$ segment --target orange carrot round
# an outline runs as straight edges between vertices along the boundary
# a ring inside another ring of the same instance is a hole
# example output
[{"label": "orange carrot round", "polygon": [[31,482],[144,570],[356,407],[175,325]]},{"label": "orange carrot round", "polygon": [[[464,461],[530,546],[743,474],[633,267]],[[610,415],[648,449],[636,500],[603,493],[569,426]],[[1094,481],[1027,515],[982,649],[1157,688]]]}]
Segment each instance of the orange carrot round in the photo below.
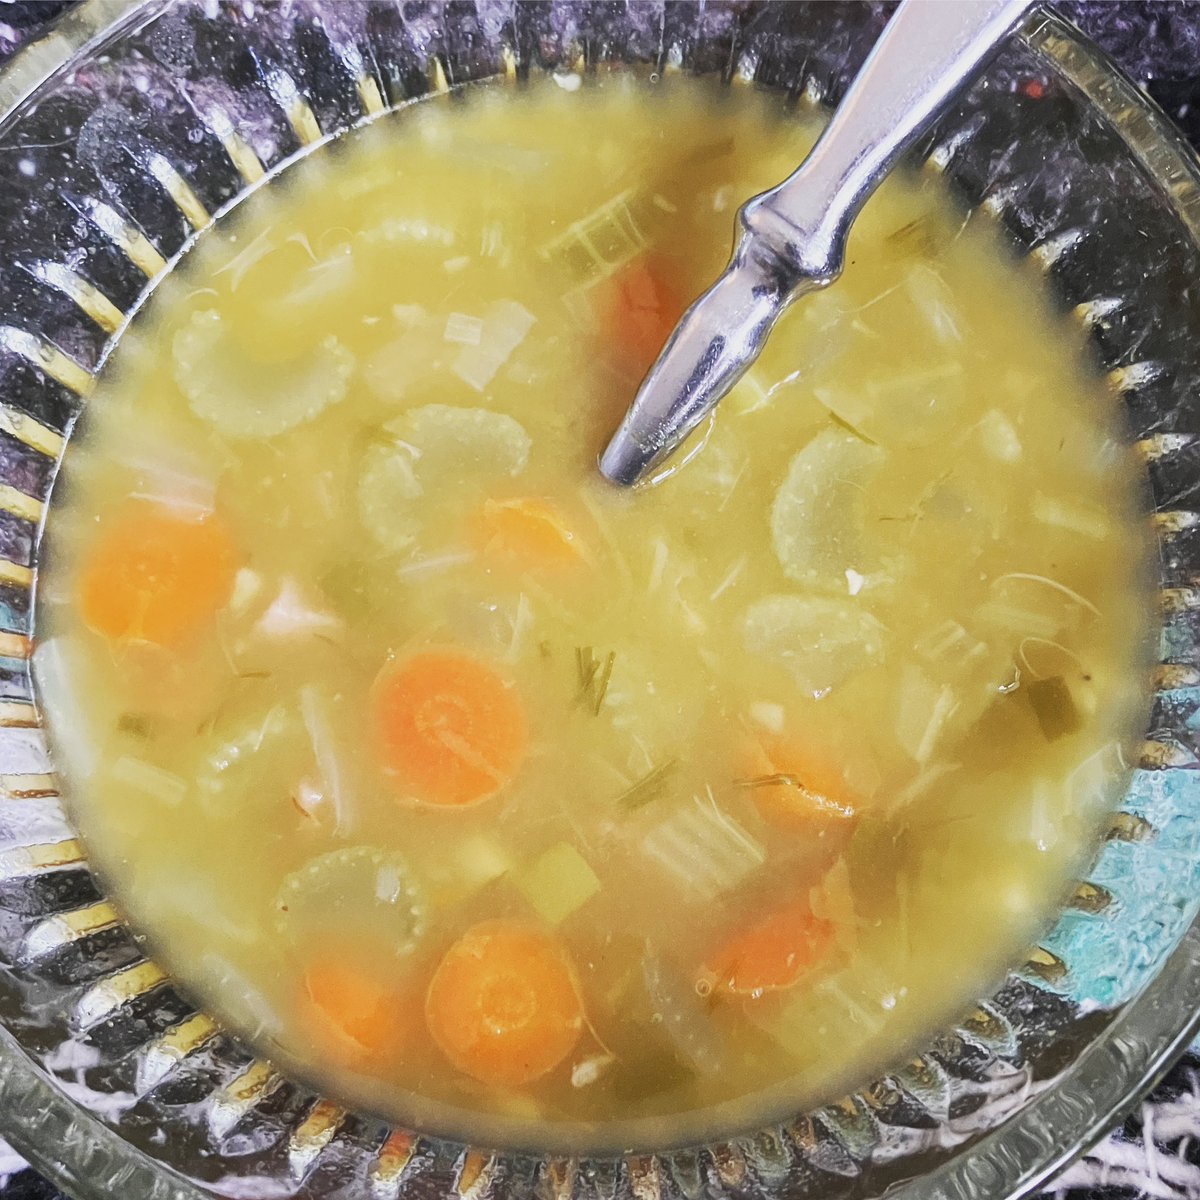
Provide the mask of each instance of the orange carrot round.
[{"label": "orange carrot round", "polygon": [[433,804],[454,806],[473,803],[495,794],[512,779],[526,754],[527,732],[523,709],[515,689],[494,669],[462,653],[450,651],[429,651],[385,667],[375,683],[373,696],[376,733],[386,770],[417,799]]},{"label": "orange carrot round", "polygon": [[354,1063],[366,1058],[375,1059],[394,1056],[407,1040],[403,999],[378,976],[363,968],[335,960],[313,964],[304,975],[304,993],[312,1015],[311,1028],[322,1049],[339,1060]]},{"label": "orange carrot round", "polygon": [[580,1035],[584,1020],[574,970],[562,945],[552,936],[535,927],[514,921],[492,920],[472,927],[447,952],[431,980],[426,999],[426,1020],[432,1039],[456,1068],[483,1083],[516,1087],[527,1084],[549,1073],[567,1057]]},{"label": "orange carrot round", "polygon": [[575,534],[568,528],[561,515],[545,502],[535,498],[524,497],[500,501],[486,500],[480,519],[483,547],[486,553],[501,556],[525,565],[557,567],[573,565],[581,561],[581,548]]},{"label": "orange carrot round", "polygon": [[746,754],[743,780],[760,815],[770,824],[785,831],[811,834],[825,828],[843,826],[848,834],[856,819],[858,799],[835,760],[811,753],[780,740],[754,743]]},{"label": "orange carrot round", "polygon": [[705,973],[715,987],[739,994],[754,995],[793,986],[824,959],[834,943],[834,929],[830,922],[815,917],[806,901],[780,909],[733,936],[710,959]]},{"label": "orange carrot round", "polygon": [[645,374],[656,359],[686,306],[670,278],[668,266],[660,257],[644,255],[623,267],[603,285],[601,301],[603,328],[611,340],[614,357],[639,378]]},{"label": "orange carrot round", "polygon": [[237,559],[229,533],[214,515],[195,522],[149,504],[132,508],[104,528],[89,549],[79,585],[79,601],[83,620],[92,630],[113,641],[138,641],[166,645],[180,642],[203,627],[229,598]]}]

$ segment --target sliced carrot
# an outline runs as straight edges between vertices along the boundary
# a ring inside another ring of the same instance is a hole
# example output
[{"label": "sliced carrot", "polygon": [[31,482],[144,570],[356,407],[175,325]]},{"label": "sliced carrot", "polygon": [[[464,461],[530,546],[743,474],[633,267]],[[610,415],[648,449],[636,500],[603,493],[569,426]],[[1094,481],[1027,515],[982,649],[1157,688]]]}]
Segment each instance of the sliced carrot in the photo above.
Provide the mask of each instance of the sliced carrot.
[{"label": "sliced carrot", "polygon": [[369,969],[342,961],[334,960],[313,964],[305,973],[303,982],[305,996],[312,1018],[310,1029],[322,1050],[341,1061],[354,1064],[363,1059],[393,1058],[409,1039],[405,999],[398,991]]},{"label": "sliced carrot", "polygon": [[500,501],[486,500],[480,517],[481,539],[485,553],[502,556],[525,565],[557,567],[575,565],[581,561],[581,546],[576,536],[568,527],[561,515],[541,499],[525,497]]},{"label": "sliced carrot", "polygon": [[777,828],[793,832],[811,833],[841,825],[852,826],[857,814],[858,798],[845,779],[842,768],[833,761],[805,751],[780,739],[766,742],[756,741],[746,750],[743,783],[749,790],[753,801],[763,819]]},{"label": "sliced carrot", "polygon": [[79,601],[84,622],[94,631],[117,643],[137,641],[166,645],[182,641],[203,627],[229,598],[237,561],[232,540],[224,525],[213,515],[199,521],[188,520],[153,505],[138,505],[104,527],[88,553],[79,584]]},{"label": "sliced carrot", "polygon": [[834,943],[834,928],[831,923],[814,916],[808,903],[802,902],[783,908],[758,921],[732,938],[711,958],[705,973],[715,987],[736,993],[752,995],[793,986],[824,959]]},{"label": "sliced carrot", "polygon": [[522,705],[514,688],[496,670],[462,653],[451,651],[429,651],[385,667],[376,681],[373,693],[376,732],[386,770],[419,800],[440,805],[466,805],[495,794],[512,779],[524,758],[527,745],[527,731]]},{"label": "sliced carrot", "polygon": [[455,1068],[484,1083],[517,1086],[533,1082],[558,1066],[574,1047],[583,1026],[583,1012],[573,968],[561,942],[538,928],[515,921],[493,920],[472,927],[448,951],[432,978],[426,997],[426,1020],[431,1037]]},{"label": "sliced carrot", "polygon": [[601,286],[600,305],[604,331],[612,343],[612,350],[619,363],[640,379],[655,361],[685,308],[685,301],[671,280],[670,268],[666,261],[659,256],[645,255],[627,264]]}]

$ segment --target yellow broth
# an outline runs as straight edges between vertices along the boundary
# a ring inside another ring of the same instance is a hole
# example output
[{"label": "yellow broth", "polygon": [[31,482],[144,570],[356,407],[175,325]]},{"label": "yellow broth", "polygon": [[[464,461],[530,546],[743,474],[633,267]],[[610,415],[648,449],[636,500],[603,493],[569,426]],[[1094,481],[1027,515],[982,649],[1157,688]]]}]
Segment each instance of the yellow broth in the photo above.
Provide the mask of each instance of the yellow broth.
[{"label": "yellow broth", "polygon": [[933,170],[891,179],[857,221],[843,278],[788,312],[759,362],[654,487],[628,495],[602,481],[593,464],[663,334],[724,263],[735,206],[795,167],[819,120],[770,96],[677,78],[658,84],[616,77],[480,87],[402,111],[317,152],[208,232],[120,342],[71,444],[48,524],[35,669],[78,823],[98,871],[137,927],[191,995],[271,1058],[341,1096],[387,1115],[486,1136],[628,1144],[685,1137],[834,1094],[963,1009],[1047,923],[1121,781],[1121,744],[1142,718],[1147,592],[1137,470],[1121,442],[1116,405],[1085,352],[1082,332],[983,214],[960,211]]}]

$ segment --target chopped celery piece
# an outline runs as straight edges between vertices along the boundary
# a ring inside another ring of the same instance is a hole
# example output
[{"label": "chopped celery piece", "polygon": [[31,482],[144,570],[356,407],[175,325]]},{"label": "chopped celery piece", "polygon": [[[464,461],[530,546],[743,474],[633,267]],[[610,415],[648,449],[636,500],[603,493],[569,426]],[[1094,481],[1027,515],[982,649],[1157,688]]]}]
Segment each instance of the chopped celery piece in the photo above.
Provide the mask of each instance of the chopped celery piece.
[{"label": "chopped celery piece", "polygon": [[798,595],[772,595],[753,603],[742,616],[741,631],[745,646],[749,652],[781,663],[804,691],[819,696],[857,672],[883,659],[885,631],[876,619],[861,608],[857,601]]},{"label": "chopped celery piece", "polygon": [[414,543],[419,526],[413,504],[421,497],[423,490],[417,481],[410,452],[406,448],[378,444],[367,448],[358,479],[358,505],[362,524],[383,549],[394,551],[404,551]]},{"label": "chopped celery piece", "polygon": [[314,927],[343,935],[346,928],[368,924],[372,932],[385,940],[397,957],[410,953],[424,933],[426,921],[423,897],[406,862],[395,853],[365,846],[338,849],[318,856],[286,877],[275,899],[276,927],[284,938],[310,939]]},{"label": "chopped celery piece", "polygon": [[818,434],[791,459],[786,477],[776,493],[771,510],[772,547],[784,572],[790,579],[844,592],[846,567],[866,572],[874,566],[863,543],[864,510],[863,489],[881,465],[885,452],[849,433],[827,430]]},{"label": "chopped celery piece", "polygon": [[710,793],[675,807],[648,831],[642,842],[642,852],[702,896],[711,899],[731,890],[762,865],[766,857],[765,849],[736,822],[720,810]]},{"label": "chopped celery piece", "polygon": [[1080,715],[1070,688],[1060,675],[1048,678],[1032,680],[1024,685],[1023,691],[1033,709],[1043,733],[1048,741],[1053,741],[1077,731],[1080,726]]},{"label": "chopped celery piece", "polygon": [[344,398],[356,358],[333,336],[325,337],[306,354],[282,363],[258,364],[247,361],[222,326],[222,316],[213,309],[194,313],[190,323],[178,331],[171,346],[175,361],[175,379],[194,413],[231,437],[268,438],[314,419],[321,411]]},{"label": "chopped celery piece", "polygon": [[421,514],[427,490],[461,487],[471,482],[480,483],[520,473],[527,463],[532,442],[522,425],[510,416],[482,408],[430,404],[410,410],[386,424],[384,431],[390,441],[369,446],[364,456],[358,484],[358,508],[363,527],[386,550],[398,552],[412,548],[422,528]]},{"label": "chopped celery piece", "polygon": [[186,796],[188,789],[187,781],[177,775],[138,758],[123,756],[112,765],[109,775],[112,781],[141,796],[161,801],[170,806],[178,806]]},{"label": "chopped celery piece", "polygon": [[585,287],[608,277],[623,265],[639,255],[648,244],[630,205],[636,197],[631,189],[610,199],[586,216],[570,224],[565,232],[543,247],[541,253],[542,257],[561,266],[576,285]]},{"label": "chopped celery piece", "polygon": [[522,425],[506,414],[479,407],[461,407],[434,403],[412,409],[387,423],[386,431],[395,442],[413,448],[410,452],[417,478],[426,486],[432,483],[444,486],[458,479],[479,475],[488,478],[517,475],[526,466],[532,441]]},{"label": "chopped celery piece", "polygon": [[939,687],[918,668],[909,665],[905,670],[901,683],[896,726],[897,741],[909,756],[923,765],[928,761],[947,731],[947,727],[958,709],[959,703],[950,685]]},{"label": "chopped celery piece", "polygon": [[600,890],[600,880],[576,848],[567,842],[561,842],[547,850],[529,866],[514,876],[514,881],[518,889],[542,919],[552,925],[558,925],[582,906]]}]

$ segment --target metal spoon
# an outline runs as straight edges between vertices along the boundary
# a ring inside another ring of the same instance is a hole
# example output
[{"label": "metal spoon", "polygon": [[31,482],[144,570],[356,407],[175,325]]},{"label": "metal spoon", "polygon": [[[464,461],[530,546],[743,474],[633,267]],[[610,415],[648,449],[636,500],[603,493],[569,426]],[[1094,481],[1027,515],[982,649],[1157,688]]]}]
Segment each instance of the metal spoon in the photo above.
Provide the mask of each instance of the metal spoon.
[{"label": "metal spoon", "polygon": [[967,83],[1035,0],[903,0],[808,157],[785,182],[749,200],[739,211],[741,231],[729,265],[713,286],[688,309],[642,384],[631,407],[600,459],[600,471],[616,484],[631,486],[671,454],[756,360],[778,316],[799,296],[832,282],[842,271],[846,240],[852,222],[888,171]]}]

